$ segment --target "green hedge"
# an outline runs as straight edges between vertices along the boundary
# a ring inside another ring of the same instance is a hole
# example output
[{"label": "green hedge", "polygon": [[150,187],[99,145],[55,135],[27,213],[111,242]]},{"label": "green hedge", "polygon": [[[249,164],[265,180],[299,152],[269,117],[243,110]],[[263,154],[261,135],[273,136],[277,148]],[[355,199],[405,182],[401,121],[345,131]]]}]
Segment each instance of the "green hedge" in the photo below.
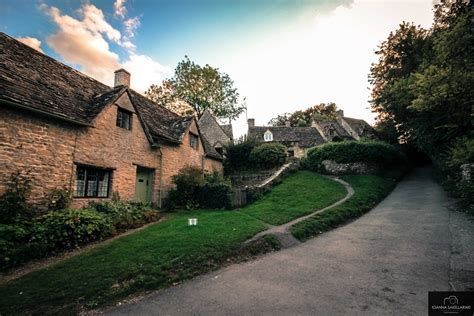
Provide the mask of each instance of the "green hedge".
[{"label": "green hedge", "polygon": [[375,140],[364,140],[360,141],[348,141],[327,143],[310,149],[307,156],[303,164],[306,168],[317,171],[321,171],[322,160],[331,160],[340,163],[344,163],[363,162],[377,165],[381,167],[388,167],[396,165],[402,165],[407,163],[406,155],[403,153],[402,149],[384,142]]},{"label": "green hedge", "polygon": [[91,242],[104,239],[114,234],[118,231],[141,226],[146,223],[158,220],[159,214],[148,206],[137,202],[118,202],[91,203],[86,209],[67,209],[51,211],[30,221],[17,222],[10,224],[0,224],[0,270],[5,270],[25,263],[32,260],[41,258],[70,249],[73,249]]},{"label": "green hedge", "polygon": [[341,177],[346,181],[354,188],[355,194],[345,202],[324,212],[315,215],[307,219],[292,226],[290,231],[294,237],[301,241],[303,241],[336,227],[369,211],[379,202],[392,191],[395,185],[395,180],[372,175],[349,175]]},{"label": "green hedge", "polygon": [[230,208],[231,204],[231,199],[232,189],[230,181],[217,172],[206,174],[203,173],[200,168],[188,166],[182,169],[172,178],[172,182],[175,184],[175,188],[169,191],[165,204],[168,209],[188,209],[207,208],[211,209]]},{"label": "green hedge", "polygon": [[261,168],[269,168],[278,167],[284,164],[287,158],[286,147],[281,144],[277,143],[264,143],[255,147],[250,153],[249,157],[252,164]]}]

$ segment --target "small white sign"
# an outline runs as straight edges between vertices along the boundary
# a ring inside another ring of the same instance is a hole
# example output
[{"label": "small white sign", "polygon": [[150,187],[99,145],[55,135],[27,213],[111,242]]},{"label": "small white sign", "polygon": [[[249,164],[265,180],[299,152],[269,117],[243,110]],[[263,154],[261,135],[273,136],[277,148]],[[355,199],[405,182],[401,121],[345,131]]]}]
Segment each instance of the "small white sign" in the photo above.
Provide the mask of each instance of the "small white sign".
[{"label": "small white sign", "polygon": [[197,226],[198,221],[197,218],[188,218],[188,226]]}]

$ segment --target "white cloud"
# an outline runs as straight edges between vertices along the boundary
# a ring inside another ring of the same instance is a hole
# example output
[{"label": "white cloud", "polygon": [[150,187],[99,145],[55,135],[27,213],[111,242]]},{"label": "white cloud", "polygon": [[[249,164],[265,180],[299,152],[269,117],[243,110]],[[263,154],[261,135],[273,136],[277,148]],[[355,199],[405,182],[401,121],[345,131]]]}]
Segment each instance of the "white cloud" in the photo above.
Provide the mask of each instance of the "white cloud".
[{"label": "white cloud", "polygon": [[103,33],[112,41],[119,41],[121,37],[120,32],[113,28],[105,19],[101,10],[92,5],[86,4],[79,10],[83,18],[79,20],[67,15],[62,15],[59,9],[55,7],[49,7],[43,4],[41,8],[49,15],[59,28],[57,32],[47,38],[47,42],[67,63],[80,65],[83,72],[102,82],[109,84],[113,81],[113,71],[120,68],[119,57],[116,53],[111,51],[108,43],[105,39]]},{"label": "white cloud", "polygon": [[142,92],[146,91],[151,84],[160,84],[162,80],[172,75],[173,70],[169,67],[162,65],[148,56],[144,55],[134,54],[133,53],[129,56],[129,60],[123,63],[123,67],[129,71],[132,75],[131,78],[131,86],[138,91],[144,93]]},{"label": "white cloud", "polygon": [[[131,87],[140,92],[146,91],[151,84],[161,83],[162,80],[172,74],[171,68],[162,65],[148,56],[135,53],[136,46],[131,40],[140,24],[139,18],[132,18],[124,20],[125,31],[124,36],[107,22],[102,11],[93,5],[87,4],[83,5],[78,11],[82,19],[78,19],[62,13],[55,7],[49,7],[43,4],[40,8],[49,15],[59,28],[57,32],[47,38],[47,42],[67,63],[79,65],[84,73],[106,84],[112,85],[113,81],[114,71],[123,67],[131,73]],[[120,45],[126,49],[129,55],[126,61],[121,65],[118,55],[111,50],[107,39]],[[124,1],[118,3],[123,6]],[[125,14],[126,10],[121,12]]]},{"label": "white cloud", "polygon": [[44,53],[42,49],[41,48],[41,41],[35,38],[31,37],[21,37],[22,38],[17,38],[19,41],[33,48],[42,53]]},{"label": "white cloud", "polygon": [[124,7],[126,0],[116,0],[114,3],[114,11],[115,15],[119,17],[124,18],[127,13],[127,10],[125,6]]}]

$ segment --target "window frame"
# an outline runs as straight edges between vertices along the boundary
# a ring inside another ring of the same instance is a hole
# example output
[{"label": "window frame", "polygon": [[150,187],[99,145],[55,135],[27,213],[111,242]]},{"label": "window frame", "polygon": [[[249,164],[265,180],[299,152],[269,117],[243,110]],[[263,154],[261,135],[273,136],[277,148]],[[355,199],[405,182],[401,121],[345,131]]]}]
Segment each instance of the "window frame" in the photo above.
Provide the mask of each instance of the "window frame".
[{"label": "window frame", "polygon": [[[111,189],[112,177],[113,169],[107,169],[93,166],[85,165],[76,165],[75,180],[75,185],[73,195],[74,198],[84,199],[88,199],[92,198],[97,199],[102,199],[109,198]],[[78,187],[77,181],[83,181],[82,195],[78,195]],[[100,183],[104,181],[106,177],[106,192],[104,196],[100,194],[105,191],[100,187]],[[91,182],[95,182],[93,191],[91,191],[89,186]],[[78,180],[80,172],[84,175],[82,180]],[[89,196],[90,191],[95,193]],[[92,177],[95,177],[95,180],[91,180]],[[100,179],[104,179],[101,182]]]},{"label": "window frame", "polygon": [[[199,148],[199,136],[192,133],[189,133],[189,143],[190,147],[194,149],[194,150],[198,150]],[[195,146],[193,146],[193,141],[191,140],[195,140],[196,142],[195,141]]]},{"label": "window frame", "polygon": [[264,134],[264,140],[265,142],[269,142],[273,141],[273,134],[272,132],[267,130]]},{"label": "window frame", "polygon": [[[127,110],[120,107],[117,107],[117,111],[116,124],[117,127],[127,130],[132,130],[132,120],[133,114],[132,112]],[[124,118],[128,118],[128,126],[126,126]]]}]

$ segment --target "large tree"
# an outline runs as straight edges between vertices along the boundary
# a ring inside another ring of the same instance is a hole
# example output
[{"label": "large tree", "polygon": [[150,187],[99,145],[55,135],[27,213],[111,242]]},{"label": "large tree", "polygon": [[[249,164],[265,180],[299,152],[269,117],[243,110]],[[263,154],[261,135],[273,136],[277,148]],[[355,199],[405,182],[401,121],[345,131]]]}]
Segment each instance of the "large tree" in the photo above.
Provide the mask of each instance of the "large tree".
[{"label": "large tree", "polygon": [[202,66],[195,63],[186,56],[176,67],[174,76],[170,79],[164,81],[161,87],[155,85],[151,86],[145,94],[150,98],[155,100],[175,111],[186,111],[181,103],[179,106],[174,106],[178,101],[185,101],[199,118],[205,110],[209,110],[213,115],[220,119],[226,119],[231,120],[235,119],[246,109],[245,100],[240,100],[239,94],[228,74],[219,71],[219,70],[208,65]]},{"label": "large tree", "polygon": [[286,113],[278,116],[270,120],[269,125],[276,126],[285,126],[288,121],[291,126],[310,126],[313,119],[318,119],[322,120],[327,119],[334,119],[336,115],[338,109],[335,103],[330,103],[321,103],[308,108],[304,110],[299,110],[292,113]]},{"label": "large tree", "polygon": [[370,81],[373,85],[372,96],[372,108],[378,115],[379,124],[393,124],[400,138],[415,145],[436,160],[442,159],[444,155],[457,139],[465,136],[472,137],[472,117],[474,102],[473,93],[474,77],[474,15],[471,2],[462,0],[444,1],[435,6],[435,20],[431,30],[425,30],[412,24],[404,23],[383,42],[377,52],[380,60],[371,67]]}]

